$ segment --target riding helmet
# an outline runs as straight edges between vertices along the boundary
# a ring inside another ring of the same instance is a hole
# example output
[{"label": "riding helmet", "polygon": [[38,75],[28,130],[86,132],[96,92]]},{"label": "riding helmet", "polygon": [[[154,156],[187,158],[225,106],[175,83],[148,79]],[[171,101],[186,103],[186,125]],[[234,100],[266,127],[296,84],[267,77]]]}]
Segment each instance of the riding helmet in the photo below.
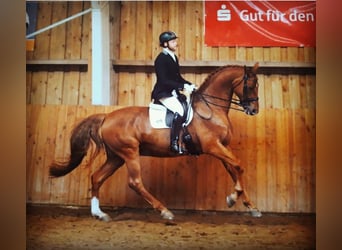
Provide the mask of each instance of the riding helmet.
[{"label": "riding helmet", "polygon": [[159,37],[160,45],[161,46],[163,46],[165,42],[167,42],[174,39],[178,38],[176,34],[174,32],[170,31],[166,31],[166,32],[161,33]]}]

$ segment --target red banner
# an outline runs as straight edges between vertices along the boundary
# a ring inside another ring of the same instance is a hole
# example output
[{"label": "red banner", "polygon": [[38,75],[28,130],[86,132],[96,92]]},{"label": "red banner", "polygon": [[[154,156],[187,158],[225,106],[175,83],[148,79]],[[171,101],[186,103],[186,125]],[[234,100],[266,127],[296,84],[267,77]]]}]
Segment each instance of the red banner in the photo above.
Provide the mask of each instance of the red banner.
[{"label": "red banner", "polygon": [[211,1],[205,0],[205,44],[209,46],[270,46],[315,47],[316,29],[316,1]]}]

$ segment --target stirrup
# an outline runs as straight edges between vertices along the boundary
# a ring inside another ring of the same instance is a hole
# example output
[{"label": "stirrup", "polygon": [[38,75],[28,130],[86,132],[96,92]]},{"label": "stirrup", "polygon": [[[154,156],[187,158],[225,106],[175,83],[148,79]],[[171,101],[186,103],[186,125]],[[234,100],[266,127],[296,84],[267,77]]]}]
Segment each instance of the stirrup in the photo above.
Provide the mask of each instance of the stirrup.
[{"label": "stirrup", "polygon": [[[179,145],[177,141],[177,144],[173,145],[173,143],[170,144],[170,149],[171,151],[180,155],[184,154],[188,151],[180,145]],[[178,148],[173,147],[175,146]]]},{"label": "stirrup", "polygon": [[172,141],[174,142],[171,142],[170,146],[170,150],[175,153],[179,153],[179,146],[177,141]]}]

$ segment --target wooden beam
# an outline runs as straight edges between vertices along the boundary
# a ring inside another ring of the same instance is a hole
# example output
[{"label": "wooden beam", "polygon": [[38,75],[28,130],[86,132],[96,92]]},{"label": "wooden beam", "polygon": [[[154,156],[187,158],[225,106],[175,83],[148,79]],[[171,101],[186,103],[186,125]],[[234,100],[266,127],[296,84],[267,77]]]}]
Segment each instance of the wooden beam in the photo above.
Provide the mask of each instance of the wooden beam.
[{"label": "wooden beam", "polygon": [[[244,66],[242,65],[251,66],[256,62],[227,61],[198,61],[188,60],[186,61],[180,61],[181,66],[186,67],[192,67],[196,66],[201,67],[219,67],[227,65],[239,65]],[[315,68],[315,64],[314,63],[292,62],[259,62],[260,67],[281,67],[310,68]],[[155,61],[149,60],[112,60],[113,65],[122,66],[153,66],[154,62]]]},{"label": "wooden beam", "polygon": [[26,61],[26,65],[86,65],[88,64],[88,60],[86,59],[59,59],[55,60],[28,60]]},{"label": "wooden beam", "polygon": [[[291,62],[268,62],[259,62],[259,72],[263,74],[315,74],[316,68],[315,63]],[[236,65],[243,66],[245,65],[249,67],[253,66],[255,62],[229,61],[198,61],[189,60],[185,61],[180,61],[180,65],[182,72],[210,72],[216,68],[221,67],[227,65]],[[115,71],[120,72],[154,72],[154,62],[151,60],[112,60],[112,64]]]},{"label": "wooden beam", "polygon": [[29,71],[74,71],[87,72],[88,70],[88,60],[86,59],[59,59],[55,60],[27,60],[26,63],[26,70]]}]

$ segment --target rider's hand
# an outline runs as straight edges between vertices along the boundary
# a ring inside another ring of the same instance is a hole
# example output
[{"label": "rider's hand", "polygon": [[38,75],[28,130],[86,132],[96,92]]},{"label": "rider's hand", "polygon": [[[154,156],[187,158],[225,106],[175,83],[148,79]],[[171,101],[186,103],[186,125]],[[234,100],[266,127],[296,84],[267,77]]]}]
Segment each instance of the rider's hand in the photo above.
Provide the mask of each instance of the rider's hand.
[{"label": "rider's hand", "polygon": [[185,90],[190,93],[191,93],[195,90],[196,90],[197,87],[195,86],[197,85],[185,83],[184,86],[184,90]]}]

